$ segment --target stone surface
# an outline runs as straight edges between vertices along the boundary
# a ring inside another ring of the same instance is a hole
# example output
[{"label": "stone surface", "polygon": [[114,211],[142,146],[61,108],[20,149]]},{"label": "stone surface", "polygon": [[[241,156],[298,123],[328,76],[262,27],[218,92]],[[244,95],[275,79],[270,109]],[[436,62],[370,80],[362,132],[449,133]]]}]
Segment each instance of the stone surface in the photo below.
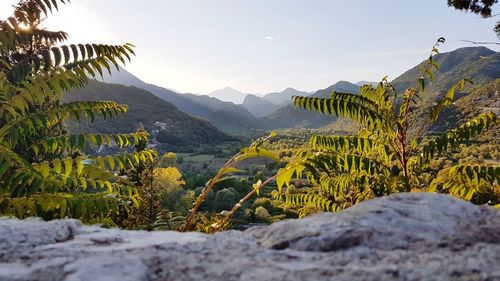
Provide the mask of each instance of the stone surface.
[{"label": "stone surface", "polygon": [[252,228],[242,232],[232,231],[210,235],[194,233],[159,232],[136,232],[85,226],[74,220],[45,222],[34,219],[26,220],[0,219],[0,280],[65,280],[69,281],[84,280],[177,280],[288,280],[440,280],[500,280],[500,210],[487,207],[480,207],[443,195],[420,193],[395,195],[366,202],[336,214],[320,214],[301,220],[290,220],[268,226]]}]

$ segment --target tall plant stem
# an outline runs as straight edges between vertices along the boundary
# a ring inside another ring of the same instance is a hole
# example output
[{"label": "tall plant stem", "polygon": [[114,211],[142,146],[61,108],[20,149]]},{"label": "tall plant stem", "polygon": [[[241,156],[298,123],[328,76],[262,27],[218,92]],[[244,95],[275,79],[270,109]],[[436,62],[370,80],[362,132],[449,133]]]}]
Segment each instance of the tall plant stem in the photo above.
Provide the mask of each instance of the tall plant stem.
[{"label": "tall plant stem", "polygon": [[194,204],[190,214],[186,221],[186,223],[182,230],[185,231],[192,231],[193,223],[194,218],[198,210],[201,205],[205,200],[209,193],[211,191],[222,175],[222,171],[227,168],[230,167],[236,163],[235,159],[241,154],[239,153],[238,153],[228,160],[217,173],[209,182],[208,184],[202,192],[197,198],[197,199]]},{"label": "tall plant stem", "polygon": [[222,226],[223,226],[227,224],[234,214],[242,205],[245,202],[256,193],[263,187],[270,183],[271,181],[275,180],[278,175],[278,174],[275,175],[269,178],[258,186],[253,189],[236,204],[233,207],[227,214],[223,220],[217,225]]}]

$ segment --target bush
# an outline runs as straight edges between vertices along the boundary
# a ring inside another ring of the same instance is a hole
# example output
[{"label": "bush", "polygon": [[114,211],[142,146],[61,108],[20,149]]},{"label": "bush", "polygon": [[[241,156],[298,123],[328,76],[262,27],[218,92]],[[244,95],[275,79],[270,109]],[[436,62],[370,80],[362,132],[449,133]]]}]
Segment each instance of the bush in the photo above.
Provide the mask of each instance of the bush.
[{"label": "bush", "polygon": [[230,209],[237,201],[239,197],[237,192],[232,188],[224,188],[216,193],[215,197],[214,208],[216,211],[220,211]]},{"label": "bush", "polygon": [[267,209],[269,209],[273,208],[273,204],[271,200],[272,199],[266,198],[258,198],[254,201],[253,206],[256,207],[263,207]]},{"label": "bush", "polygon": [[265,207],[260,206],[255,209],[255,216],[258,221],[267,222],[269,222],[270,217],[271,217],[269,213]]}]

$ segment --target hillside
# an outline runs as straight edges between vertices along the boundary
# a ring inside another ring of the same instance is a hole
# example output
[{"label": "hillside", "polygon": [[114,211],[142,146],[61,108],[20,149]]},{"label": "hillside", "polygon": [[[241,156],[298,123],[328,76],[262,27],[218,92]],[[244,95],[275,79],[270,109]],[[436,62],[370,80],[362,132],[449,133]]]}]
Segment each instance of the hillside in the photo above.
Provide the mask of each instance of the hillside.
[{"label": "hillside", "polygon": [[166,149],[184,149],[201,145],[207,145],[232,140],[232,138],[219,130],[207,121],[198,117],[194,117],[180,111],[173,105],[142,89],[115,84],[109,84],[95,81],[91,81],[86,88],[73,91],[64,96],[64,102],[69,102],[79,100],[99,100],[114,101],[129,105],[129,111],[125,114],[117,118],[102,120],[98,120],[94,123],[90,124],[87,122],[70,124],[70,129],[74,131],[79,131],[105,133],[128,133],[136,131],[142,125],[150,132],[155,132],[156,138]]},{"label": "hillside", "polygon": [[[457,100],[452,106],[444,111],[437,123],[431,126],[428,130],[436,132],[442,132],[458,125],[483,109],[488,107],[487,104],[495,104],[491,93],[495,87],[499,84],[491,81],[500,78],[500,54],[484,47],[468,47],[459,49],[446,53],[438,54],[434,58],[440,65],[440,70],[436,72],[434,81],[422,97],[420,104],[420,109],[416,111],[418,122],[424,122],[427,120],[429,111],[434,105],[437,99],[441,98],[457,81],[464,78],[469,79],[475,83],[467,87],[463,93],[457,92],[455,97]],[[399,92],[410,86],[414,86],[415,77],[418,77],[419,69],[427,62],[425,61],[406,72],[394,80],[393,84]]]},{"label": "hillside", "polygon": [[[455,83],[462,78],[466,78],[471,80],[476,84],[488,82],[500,77],[500,54],[485,47],[465,47],[449,52],[436,55],[433,59],[440,64],[440,70],[436,73],[432,88],[435,93],[446,91]],[[400,91],[412,86],[418,76],[420,69],[427,61],[423,62],[412,68],[393,80],[394,86]]]},{"label": "hillside", "polygon": [[[442,113],[440,118],[437,123],[430,128],[431,131],[437,131],[441,132],[453,128],[470,119],[484,112],[491,111],[500,116],[500,78],[493,81],[476,86],[467,94],[460,98],[452,105]],[[496,124],[494,128],[490,130],[494,133],[496,139],[500,138],[500,124]]]},{"label": "hillside", "polygon": [[461,109],[463,115],[466,116],[471,117],[486,111],[492,111],[499,115],[500,115],[500,78],[482,85],[477,86],[471,93],[463,97],[456,101],[454,106]]},{"label": "hillside", "polygon": [[265,129],[266,125],[260,120],[247,111],[241,112],[243,111],[234,112],[240,109],[220,109],[208,115],[207,118],[211,123],[220,128],[226,132],[238,134],[246,130],[253,129]]},{"label": "hillside", "polygon": [[[168,89],[151,84],[146,83],[125,70],[121,68],[120,72],[113,73],[112,77],[108,75],[103,79],[106,82],[131,86],[143,89],[172,104],[180,110],[191,115],[202,117],[206,118],[214,124],[216,124],[219,129],[228,131],[233,127],[231,119],[243,120],[241,124],[242,129],[246,129],[255,127],[256,118],[249,113],[243,106],[234,104],[230,102],[225,102],[213,97],[204,95],[186,94],[181,94]],[[214,116],[219,116],[214,113],[221,110],[226,111],[228,115],[229,119],[222,119],[218,118],[210,120]],[[245,118],[250,118],[248,122],[244,122]],[[227,124],[225,120],[229,121]]]}]

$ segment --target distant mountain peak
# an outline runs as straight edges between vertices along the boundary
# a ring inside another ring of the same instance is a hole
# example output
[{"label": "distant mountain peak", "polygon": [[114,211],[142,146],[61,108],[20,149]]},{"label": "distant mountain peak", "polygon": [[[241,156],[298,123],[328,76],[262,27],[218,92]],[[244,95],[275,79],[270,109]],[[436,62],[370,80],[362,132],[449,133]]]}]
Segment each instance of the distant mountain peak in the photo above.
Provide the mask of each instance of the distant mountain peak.
[{"label": "distant mountain peak", "polygon": [[179,110],[172,104],[143,89],[133,86],[128,86],[117,84],[109,84],[91,80],[88,85],[84,88],[73,91],[71,95],[64,95],[64,102],[71,102],[79,100],[100,100],[113,101],[129,105],[127,114],[108,120],[96,120],[96,122],[70,122],[69,127],[74,134],[83,131],[97,133],[115,133],[119,131],[125,133],[131,133],[141,126],[151,133],[151,144],[156,146],[159,142],[162,148],[170,151],[180,149],[190,149],[198,147],[202,144],[212,144],[233,139],[218,129],[206,119],[195,117]]},{"label": "distant mountain peak", "polygon": [[351,82],[344,80],[340,80],[338,81],[331,86],[332,87],[346,87],[346,86],[348,87],[357,86],[357,85]]},{"label": "distant mountain peak", "polygon": [[287,88],[280,93],[293,92],[291,91],[296,92],[298,91],[298,90],[292,87],[289,87]]},{"label": "distant mountain peak", "polygon": [[366,85],[371,85],[375,87],[377,86],[379,82],[374,82],[362,80],[363,81],[360,81],[354,84],[360,87]]},{"label": "distant mountain peak", "polygon": [[212,92],[208,94],[208,96],[216,98],[222,101],[231,102],[237,104],[242,104],[245,98],[248,94],[240,91],[236,89],[229,86],[220,89]]},{"label": "distant mountain peak", "polygon": [[340,80],[326,89],[326,90],[331,91],[348,92],[353,93],[357,93],[359,90],[359,86],[348,81],[342,80]]},{"label": "distant mountain peak", "polygon": [[280,107],[279,105],[272,102],[263,98],[252,94],[248,94],[245,98],[244,103],[243,101],[242,106],[246,108],[252,114],[257,117],[262,117],[267,115],[273,112],[279,108]]},{"label": "distant mountain peak", "polygon": [[291,103],[291,97],[294,96],[307,96],[310,94],[309,93],[297,90],[297,89],[290,87],[287,88],[281,92],[271,93],[264,96],[262,98],[277,105],[283,106]]},{"label": "distant mountain peak", "polygon": [[242,92],[230,86],[227,86],[219,90],[216,91],[224,90],[228,90],[242,93]]},{"label": "distant mountain peak", "polygon": [[244,102],[245,104],[245,101],[256,100],[260,99],[262,98],[258,96],[253,94],[249,94],[245,97]]}]

